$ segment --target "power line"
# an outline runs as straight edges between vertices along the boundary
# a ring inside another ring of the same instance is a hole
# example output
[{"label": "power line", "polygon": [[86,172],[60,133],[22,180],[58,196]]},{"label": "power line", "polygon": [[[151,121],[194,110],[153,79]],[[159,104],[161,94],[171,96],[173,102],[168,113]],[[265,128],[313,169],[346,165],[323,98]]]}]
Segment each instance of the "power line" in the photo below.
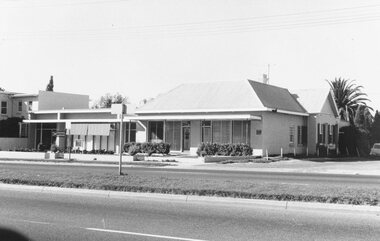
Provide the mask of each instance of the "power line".
[{"label": "power line", "polygon": [[[208,21],[158,25],[152,25],[109,28],[99,28],[75,30],[51,31],[51,30],[28,32],[18,32],[8,33],[8,38],[51,37],[57,38],[68,37],[139,37],[159,35],[171,36],[192,35],[207,35],[218,34],[239,33],[259,31],[264,31],[283,30],[297,28],[314,27],[365,22],[374,22],[380,20],[380,12],[346,12],[355,9],[368,10],[374,10],[374,6],[380,7],[380,5],[369,5],[352,8],[334,9],[330,10],[309,12],[288,14],[274,15],[248,18],[232,19],[216,20]],[[326,12],[335,14],[324,16],[320,13],[328,13]],[[284,16],[293,16],[293,18],[289,17],[284,18]],[[373,7],[370,9],[366,8]]]},{"label": "power line", "polygon": [[[69,7],[83,5],[88,5],[107,4],[112,4],[126,2],[131,0],[104,0],[86,1],[82,1],[78,0],[76,1],[72,1],[65,3],[59,2],[61,3],[53,4],[38,4],[15,6],[16,3],[17,4],[21,4],[22,2],[15,1],[11,3],[12,2],[4,2],[2,3],[3,7],[10,9],[19,8],[37,8],[56,7],[65,7],[65,6]],[[9,4],[13,4],[14,4],[13,6],[9,6]],[[29,4],[33,1],[28,1]],[[0,3],[1,5],[1,0]]]}]

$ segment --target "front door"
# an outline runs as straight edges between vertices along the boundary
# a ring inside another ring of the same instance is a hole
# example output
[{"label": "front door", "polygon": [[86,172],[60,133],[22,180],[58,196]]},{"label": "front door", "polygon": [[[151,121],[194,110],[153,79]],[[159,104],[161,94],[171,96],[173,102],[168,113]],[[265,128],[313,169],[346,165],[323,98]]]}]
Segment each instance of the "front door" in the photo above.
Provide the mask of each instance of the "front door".
[{"label": "front door", "polygon": [[183,127],[182,130],[182,151],[186,151],[190,150],[190,129],[191,131],[190,127]]}]

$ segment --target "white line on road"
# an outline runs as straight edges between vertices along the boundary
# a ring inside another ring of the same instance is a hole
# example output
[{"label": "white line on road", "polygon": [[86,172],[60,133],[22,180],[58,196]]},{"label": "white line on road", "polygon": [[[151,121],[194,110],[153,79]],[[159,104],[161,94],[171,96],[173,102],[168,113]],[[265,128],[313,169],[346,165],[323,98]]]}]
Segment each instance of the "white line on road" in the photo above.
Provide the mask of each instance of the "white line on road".
[{"label": "white line on road", "polygon": [[115,230],[104,229],[92,228],[84,228],[84,229],[92,231],[106,232],[111,233],[115,233],[132,235],[141,236],[158,238],[175,240],[194,241],[205,241],[207,240],[194,239],[177,237],[160,235],[148,234],[132,232],[123,231]]},{"label": "white line on road", "polygon": [[14,219],[12,220],[19,221],[28,223],[39,224],[48,225],[52,225],[52,223],[39,221],[27,220],[22,220]]},{"label": "white line on road", "polygon": [[295,183],[289,183],[283,182],[279,184],[285,185],[283,184],[290,185],[296,185],[305,186],[309,186],[310,184]]}]

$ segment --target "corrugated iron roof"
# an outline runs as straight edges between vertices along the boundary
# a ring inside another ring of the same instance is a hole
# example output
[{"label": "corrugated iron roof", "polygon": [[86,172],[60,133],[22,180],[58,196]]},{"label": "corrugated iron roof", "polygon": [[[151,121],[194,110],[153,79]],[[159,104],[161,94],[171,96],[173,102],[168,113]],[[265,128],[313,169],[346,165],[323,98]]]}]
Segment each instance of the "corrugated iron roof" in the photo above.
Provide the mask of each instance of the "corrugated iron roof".
[{"label": "corrugated iron roof", "polygon": [[294,112],[306,113],[306,110],[302,106],[290,93],[287,89],[255,81],[249,80],[249,82],[252,87],[260,100],[265,107],[269,108],[289,111]]},{"label": "corrugated iron roof", "polygon": [[292,90],[292,93],[296,94],[298,96],[298,100],[307,111],[307,112],[312,113],[320,113],[326,100],[327,99],[330,92],[330,89],[325,88],[327,89],[306,89]]},{"label": "corrugated iron roof", "polygon": [[294,112],[306,113],[303,107],[294,98],[287,89],[269,85],[254,81],[248,80],[243,81],[219,82],[183,84],[165,94],[160,95],[155,99],[136,110],[136,114],[149,113],[170,113],[201,112],[219,111],[223,112],[238,111],[245,111],[264,110],[270,108]]}]

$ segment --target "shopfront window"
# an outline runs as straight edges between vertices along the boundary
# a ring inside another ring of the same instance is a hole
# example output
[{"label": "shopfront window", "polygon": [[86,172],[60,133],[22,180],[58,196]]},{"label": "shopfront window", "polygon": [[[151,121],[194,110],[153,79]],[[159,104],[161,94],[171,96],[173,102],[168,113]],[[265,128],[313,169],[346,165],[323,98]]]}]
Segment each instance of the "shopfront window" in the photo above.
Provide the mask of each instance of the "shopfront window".
[{"label": "shopfront window", "polygon": [[152,142],[162,142],[163,140],[163,121],[152,121],[150,122],[149,123],[149,141]]}]

